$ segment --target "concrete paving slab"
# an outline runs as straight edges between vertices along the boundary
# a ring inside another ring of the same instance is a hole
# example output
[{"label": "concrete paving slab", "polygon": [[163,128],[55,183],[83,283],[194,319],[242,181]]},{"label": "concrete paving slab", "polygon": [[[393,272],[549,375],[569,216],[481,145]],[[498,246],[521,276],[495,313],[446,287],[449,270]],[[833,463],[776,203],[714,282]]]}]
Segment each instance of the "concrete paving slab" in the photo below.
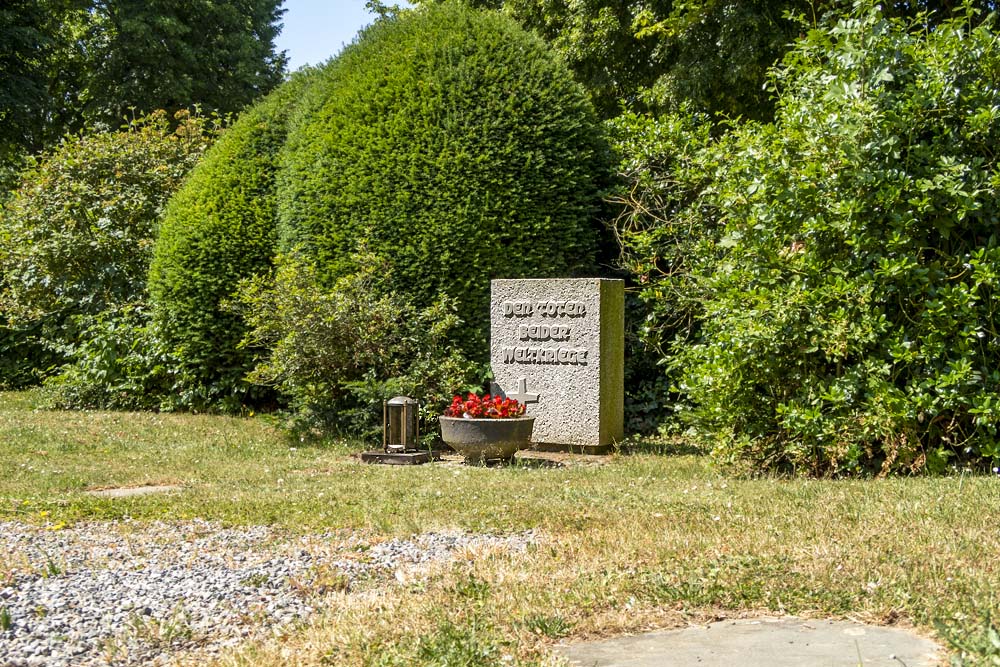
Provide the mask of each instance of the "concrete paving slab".
[{"label": "concrete paving slab", "polygon": [[181,490],[183,487],[176,485],[148,485],[148,486],[108,488],[85,491],[88,495],[111,498],[120,498],[171,492]]},{"label": "concrete paving slab", "polygon": [[845,621],[811,620],[787,617],[729,620],[700,626],[558,647],[557,651],[575,667],[921,667],[937,667],[944,664],[944,650],[934,642],[899,628],[871,626]]}]

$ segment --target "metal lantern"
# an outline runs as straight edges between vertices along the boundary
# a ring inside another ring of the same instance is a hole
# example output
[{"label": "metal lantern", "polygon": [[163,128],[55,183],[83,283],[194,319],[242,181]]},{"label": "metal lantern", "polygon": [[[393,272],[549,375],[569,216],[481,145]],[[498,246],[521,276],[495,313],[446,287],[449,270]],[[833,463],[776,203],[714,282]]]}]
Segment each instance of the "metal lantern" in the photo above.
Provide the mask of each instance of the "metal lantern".
[{"label": "metal lantern", "polygon": [[383,419],[384,429],[384,438],[383,445],[385,453],[398,453],[416,450],[419,446],[419,403],[414,399],[407,397],[399,396],[383,402],[384,415]]}]

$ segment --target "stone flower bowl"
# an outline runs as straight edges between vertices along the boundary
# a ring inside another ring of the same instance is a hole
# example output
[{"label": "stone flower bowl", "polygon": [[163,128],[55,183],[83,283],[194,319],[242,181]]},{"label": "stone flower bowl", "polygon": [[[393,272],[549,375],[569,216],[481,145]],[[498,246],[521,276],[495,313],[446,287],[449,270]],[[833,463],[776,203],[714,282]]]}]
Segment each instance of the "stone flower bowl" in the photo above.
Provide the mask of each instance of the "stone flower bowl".
[{"label": "stone flower bowl", "polygon": [[510,460],[518,450],[526,448],[530,445],[534,421],[535,417],[525,416],[510,418],[469,418],[441,416],[439,419],[443,441],[464,456],[466,463],[477,464],[493,459]]}]

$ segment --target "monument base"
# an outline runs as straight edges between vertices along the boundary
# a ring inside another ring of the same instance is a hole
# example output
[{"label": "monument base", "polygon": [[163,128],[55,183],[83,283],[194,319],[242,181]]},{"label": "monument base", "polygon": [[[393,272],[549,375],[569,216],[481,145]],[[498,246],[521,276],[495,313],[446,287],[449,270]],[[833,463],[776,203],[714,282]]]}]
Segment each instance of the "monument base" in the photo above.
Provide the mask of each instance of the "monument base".
[{"label": "monument base", "polygon": [[577,445],[557,443],[532,443],[531,449],[536,451],[545,452],[560,452],[593,455],[605,455],[610,453],[615,449],[614,445]]},{"label": "monument base", "polygon": [[441,459],[441,452],[436,450],[400,453],[389,453],[379,450],[377,451],[367,451],[360,454],[361,461],[367,463],[373,463],[393,465],[417,465]]}]

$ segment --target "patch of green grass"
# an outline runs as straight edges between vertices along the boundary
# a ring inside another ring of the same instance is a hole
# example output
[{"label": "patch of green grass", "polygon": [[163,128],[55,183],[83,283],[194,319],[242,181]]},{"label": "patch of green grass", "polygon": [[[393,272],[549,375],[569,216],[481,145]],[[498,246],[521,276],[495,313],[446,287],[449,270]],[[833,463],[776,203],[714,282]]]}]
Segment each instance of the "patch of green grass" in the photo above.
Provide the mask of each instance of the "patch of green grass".
[{"label": "patch of green grass", "polygon": [[[473,645],[493,656],[509,652],[519,664],[539,664],[554,638],[572,635],[601,635],[682,624],[728,613],[786,613],[807,616],[846,616],[884,623],[907,621],[944,639],[967,662],[992,659],[989,609],[997,609],[1000,561],[986,555],[1000,553],[1000,480],[994,477],[905,478],[874,480],[730,479],[712,467],[703,455],[638,453],[611,456],[606,466],[478,468],[457,465],[383,466],[362,464],[349,455],[366,444],[294,442],[264,419],[192,415],[46,412],[37,410],[25,394],[0,394],[0,518],[59,526],[80,520],[201,518],[236,525],[269,524],[297,533],[342,528],[361,530],[374,539],[442,529],[507,532],[536,528],[540,543],[521,556],[477,552],[422,584],[402,586],[377,598],[349,595],[344,582],[319,575],[301,587],[343,595],[345,606],[278,646],[252,645],[222,659],[223,664],[286,664],[282,651],[292,650],[298,662],[361,665],[391,659],[393,646],[424,647],[398,656],[415,664],[439,664],[433,656],[459,655]],[[86,495],[86,489],[144,484],[180,484],[180,493],[111,499]],[[0,554],[0,573],[18,564],[17,554]],[[474,625],[482,631],[473,637],[450,629]]]},{"label": "patch of green grass", "polygon": [[525,618],[522,624],[525,628],[534,633],[543,636],[553,639],[558,639],[569,635],[573,625],[563,617],[557,614],[553,615],[536,614]]},{"label": "patch of green grass", "polygon": [[981,610],[977,618],[970,619],[966,614],[960,614],[950,619],[940,620],[935,623],[939,632],[951,645],[955,653],[951,661],[953,667],[993,666],[1000,665],[1000,629],[994,622],[996,605],[991,608]]}]

